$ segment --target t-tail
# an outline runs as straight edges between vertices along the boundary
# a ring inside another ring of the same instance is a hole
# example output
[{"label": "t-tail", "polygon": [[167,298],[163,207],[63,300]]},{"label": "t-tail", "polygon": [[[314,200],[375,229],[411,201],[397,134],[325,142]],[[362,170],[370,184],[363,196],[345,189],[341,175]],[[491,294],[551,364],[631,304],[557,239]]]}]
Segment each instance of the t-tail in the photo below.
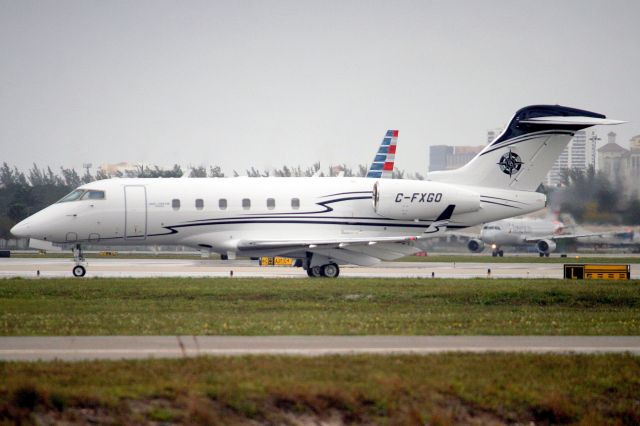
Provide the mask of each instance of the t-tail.
[{"label": "t-tail", "polygon": [[456,170],[432,172],[428,174],[427,180],[514,190],[535,191],[539,186],[554,163],[578,130],[584,129],[595,125],[609,125],[625,123],[623,121],[609,120],[604,115],[588,111],[556,105],[535,105],[522,108],[516,113],[503,132],[466,165]]},{"label": "t-tail", "polygon": [[398,134],[398,130],[388,130],[380,145],[379,149],[374,158],[367,172],[366,177],[369,178],[391,178],[393,173]]}]

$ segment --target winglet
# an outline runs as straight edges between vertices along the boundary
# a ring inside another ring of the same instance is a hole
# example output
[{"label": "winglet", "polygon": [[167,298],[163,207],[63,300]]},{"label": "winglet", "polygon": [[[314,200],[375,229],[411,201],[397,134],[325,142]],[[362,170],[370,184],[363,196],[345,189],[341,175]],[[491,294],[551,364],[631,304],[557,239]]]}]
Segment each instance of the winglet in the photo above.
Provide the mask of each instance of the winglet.
[{"label": "winglet", "polygon": [[442,213],[438,217],[435,221],[431,223],[429,227],[425,230],[423,234],[431,234],[440,233],[445,231],[453,214],[456,205],[448,205]]}]

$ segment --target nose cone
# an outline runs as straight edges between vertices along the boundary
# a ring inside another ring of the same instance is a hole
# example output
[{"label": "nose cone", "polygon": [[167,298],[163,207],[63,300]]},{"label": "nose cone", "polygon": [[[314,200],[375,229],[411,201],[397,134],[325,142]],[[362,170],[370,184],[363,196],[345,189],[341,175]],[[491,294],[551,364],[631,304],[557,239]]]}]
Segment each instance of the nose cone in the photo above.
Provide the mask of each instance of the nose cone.
[{"label": "nose cone", "polygon": [[10,233],[16,237],[21,238],[29,237],[29,225],[25,222],[27,221],[21,221],[13,227],[11,228]]}]

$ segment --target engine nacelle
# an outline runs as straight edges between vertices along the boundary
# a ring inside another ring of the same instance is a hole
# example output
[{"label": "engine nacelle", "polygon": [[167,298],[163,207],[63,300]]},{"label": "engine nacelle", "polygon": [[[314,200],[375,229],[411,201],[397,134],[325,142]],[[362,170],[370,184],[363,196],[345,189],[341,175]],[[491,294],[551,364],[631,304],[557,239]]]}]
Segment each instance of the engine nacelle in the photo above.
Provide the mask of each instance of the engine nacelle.
[{"label": "engine nacelle", "polygon": [[551,240],[539,240],[536,245],[538,252],[544,254],[548,254],[552,252],[556,249],[556,245],[557,246],[555,242]]},{"label": "engine nacelle", "polygon": [[468,242],[467,247],[471,252],[475,253],[479,253],[483,251],[485,246],[484,242],[482,240],[476,239],[472,239]]},{"label": "engine nacelle", "polygon": [[455,205],[454,214],[460,214],[480,210],[480,194],[461,188],[457,185],[428,181],[419,181],[386,179],[377,181],[374,186],[373,193],[374,208],[375,212],[383,217],[402,220],[413,220],[417,219],[428,220],[436,219],[449,205]]}]

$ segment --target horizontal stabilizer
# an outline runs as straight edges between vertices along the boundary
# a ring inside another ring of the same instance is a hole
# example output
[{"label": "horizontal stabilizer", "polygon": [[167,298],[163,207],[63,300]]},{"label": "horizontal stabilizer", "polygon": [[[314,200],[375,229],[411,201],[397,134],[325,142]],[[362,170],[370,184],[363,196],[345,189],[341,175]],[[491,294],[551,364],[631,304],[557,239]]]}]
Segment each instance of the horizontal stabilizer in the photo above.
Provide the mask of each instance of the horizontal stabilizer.
[{"label": "horizontal stabilizer", "polygon": [[520,123],[533,124],[541,124],[562,126],[564,125],[569,126],[582,125],[586,126],[603,125],[616,125],[626,123],[626,121],[616,120],[601,118],[582,116],[549,116],[545,117],[535,117],[520,121]]}]

